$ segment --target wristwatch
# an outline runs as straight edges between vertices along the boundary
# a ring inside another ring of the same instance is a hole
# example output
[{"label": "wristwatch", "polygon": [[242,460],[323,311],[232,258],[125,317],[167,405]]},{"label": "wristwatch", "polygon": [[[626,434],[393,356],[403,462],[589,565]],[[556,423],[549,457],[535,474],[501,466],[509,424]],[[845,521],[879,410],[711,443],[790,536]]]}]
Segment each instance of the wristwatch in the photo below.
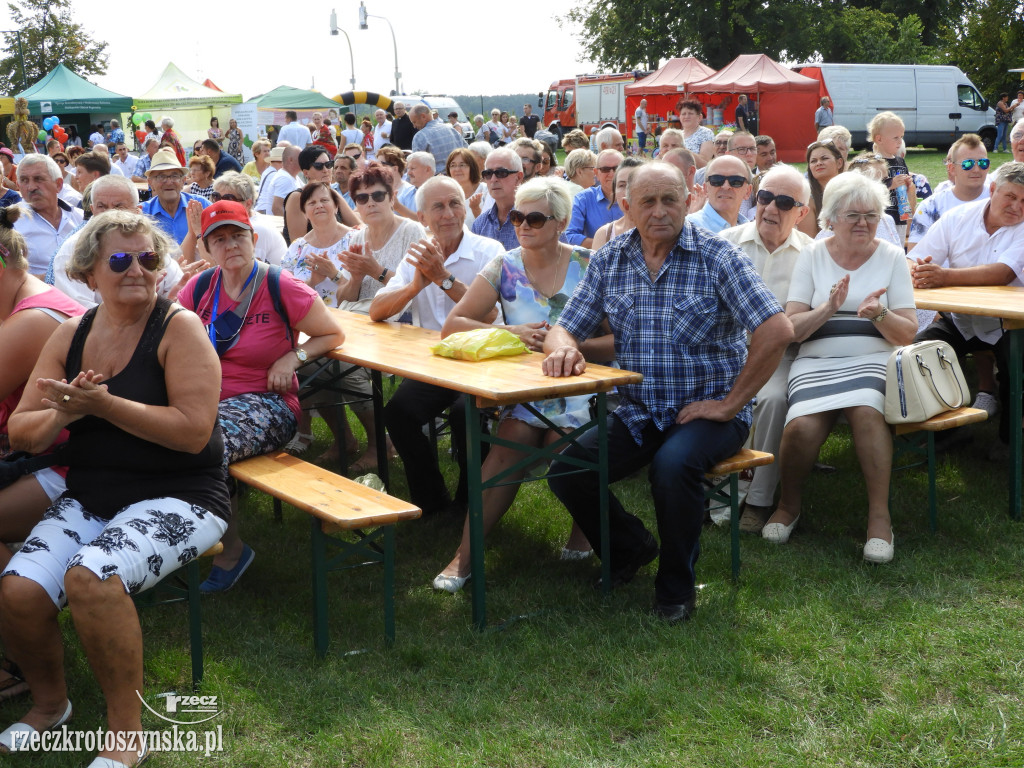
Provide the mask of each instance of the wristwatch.
[{"label": "wristwatch", "polygon": [[300,347],[296,347],[293,351],[294,351],[300,363],[301,364],[305,364],[308,360],[308,353],[304,349]]},{"label": "wristwatch", "polygon": [[377,277],[378,283],[385,284],[386,277],[389,270],[386,268],[384,268],[381,274]]},{"label": "wristwatch", "polygon": [[450,273],[440,284],[441,289],[446,292],[452,289],[455,283],[455,277]]},{"label": "wristwatch", "polygon": [[340,282],[343,276],[343,273],[341,269],[338,269],[332,279],[333,282]]},{"label": "wristwatch", "polygon": [[873,323],[878,323],[882,322],[889,312],[886,306],[883,305],[880,312],[876,316],[870,319]]}]

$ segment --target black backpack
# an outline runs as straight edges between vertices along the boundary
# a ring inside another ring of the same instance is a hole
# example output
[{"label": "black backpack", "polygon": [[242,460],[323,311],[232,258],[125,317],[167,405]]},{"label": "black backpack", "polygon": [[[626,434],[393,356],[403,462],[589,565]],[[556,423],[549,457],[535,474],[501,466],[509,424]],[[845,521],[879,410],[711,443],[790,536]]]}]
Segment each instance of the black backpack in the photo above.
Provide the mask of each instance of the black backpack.
[{"label": "black backpack", "polygon": [[[294,344],[294,335],[288,314],[281,300],[280,285],[281,267],[259,262],[261,271],[265,266],[269,292],[273,307],[283,321],[286,328],[289,342]],[[199,275],[193,288],[192,297],[192,305],[198,308],[201,297],[208,291],[216,268],[210,268]]]}]

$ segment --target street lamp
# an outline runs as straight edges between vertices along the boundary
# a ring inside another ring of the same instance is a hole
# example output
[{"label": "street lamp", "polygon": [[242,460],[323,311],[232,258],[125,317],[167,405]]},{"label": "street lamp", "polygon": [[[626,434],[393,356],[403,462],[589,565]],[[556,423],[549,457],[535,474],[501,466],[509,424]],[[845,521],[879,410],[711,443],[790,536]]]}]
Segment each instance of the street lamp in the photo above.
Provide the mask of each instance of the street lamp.
[{"label": "street lamp", "polygon": [[354,72],[354,57],[350,39],[346,32],[338,26],[336,11],[332,9],[330,20],[330,34],[336,37],[339,33],[345,36],[349,47],[350,57],[351,75],[350,82],[352,91],[354,91],[356,83]]},{"label": "street lamp", "polygon": [[391,31],[393,41],[395,56],[395,94],[400,94],[401,92],[399,85],[401,74],[398,67],[397,44],[393,28],[390,21],[386,17],[373,15],[367,13],[363,0],[360,1],[359,18],[360,29],[368,29],[367,19],[370,17],[381,19],[387,22]]}]

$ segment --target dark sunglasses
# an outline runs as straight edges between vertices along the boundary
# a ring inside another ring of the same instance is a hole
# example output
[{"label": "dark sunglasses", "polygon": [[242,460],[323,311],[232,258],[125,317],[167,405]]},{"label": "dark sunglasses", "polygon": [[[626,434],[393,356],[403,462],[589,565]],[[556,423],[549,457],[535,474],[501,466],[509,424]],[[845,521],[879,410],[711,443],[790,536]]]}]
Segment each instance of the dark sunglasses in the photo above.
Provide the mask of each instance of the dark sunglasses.
[{"label": "dark sunglasses", "polygon": [[596,166],[595,168],[597,172],[602,173],[610,173],[615,171],[618,169],[618,165],[614,166]]},{"label": "dark sunglasses", "polygon": [[792,196],[781,194],[777,195],[767,190],[758,190],[756,197],[757,203],[766,206],[770,204],[774,201],[777,207],[781,211],[788,211],[796,207],[803,207],[804,203],[798,202]]},{"label": "dark sunglasses", "polygon": [[499,179],[504,179],[518,172],[503,168],[498,169],[486,169],[481,172],[481,175],[484,180],[488,180],[493,177],[497,177]]},{"label": "dark sunglasses", "polygon": [[334,167],[334,160],[329,160],[324,162],[314,162],[311,167],[319,171],[326,169],[330,169]]},{"label": "dark sunglasses", "polygon": [[707,176],[707,182],[713,187],[723,187],[727,181],[731,188],[740,188],[748,183],[745,177],[736,175],[731,176],[717,175]]},{"label": "dark sunglasses", "polygon": [[139,252],[118,252],[110,255],[108,261],[110,270],[115,273],[122,273],[129,269],[132,263],[133,257],[137,259],[141,267],[149,271],[154,271],[159,268],[161,259],[158,253],[150,251],[143,251]]},{"label": "dark sunglasses", "polygon": [[976,163],[981,170],[987,170],[990,165],[990,160],[986,158],[976,160],[972,159],[966,159],[960,162],[962,170],[971,170]]},{"label": "dark sunglasses", "polygon": [[546,216],[539,212],[533,212],[525,214],[518,210],[512,209],[509,215],[510,221],[516,228],[525,222],[531,229],[540,229],[544,227],[547,222],[556,218],[550,215]]},{"label": "dark sunglasses", "polygon": [[232,194],[223,194],[216,192],[210,192],[209,197],[214,203],[222,200],[241,203],[243,200]]},{"label": "dark sunglasses", "polygon": [[380,203],[387,199],[388,195],[385,191],[377,190],[371,193],[357,193],[352,196],[355,202],[359,205],[365,205],[371,198],[375,202]]}]

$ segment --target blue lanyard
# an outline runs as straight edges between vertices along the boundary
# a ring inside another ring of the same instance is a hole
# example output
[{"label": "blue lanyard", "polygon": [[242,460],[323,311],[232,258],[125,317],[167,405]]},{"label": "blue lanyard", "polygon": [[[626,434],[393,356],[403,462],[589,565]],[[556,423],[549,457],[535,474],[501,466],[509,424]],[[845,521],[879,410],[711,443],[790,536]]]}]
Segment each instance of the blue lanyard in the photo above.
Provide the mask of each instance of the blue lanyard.
[{"label": "blue lanyard", "polygon": [[[213,303],[210,320],[208,326],[208,330],[211,341],[216,349],[217,345],[217,336],[214,324],[218,316],[219,298],[221,287],[223,270],[221,269],[218,273],[217,281],[214,288],[215,297]],[[239,298],[243,295],[247,287],[257,273],[258,267],[258,263],[254,261],[254,265],[239,294]]]}]

